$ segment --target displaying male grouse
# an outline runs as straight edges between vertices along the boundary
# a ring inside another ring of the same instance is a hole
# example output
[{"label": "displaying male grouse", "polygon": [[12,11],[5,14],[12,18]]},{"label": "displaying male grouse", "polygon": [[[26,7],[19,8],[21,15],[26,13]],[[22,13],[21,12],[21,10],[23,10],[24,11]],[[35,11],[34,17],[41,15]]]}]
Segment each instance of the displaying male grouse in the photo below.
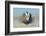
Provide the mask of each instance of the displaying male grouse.
[{"label": "displaying male grouse", "polygon": [[25,19],[23,22],[24,24],[28,24],[32,22],[32,17],[31,13],[29,13],[26,11],[27,12],[22,15],[26,18]]}]

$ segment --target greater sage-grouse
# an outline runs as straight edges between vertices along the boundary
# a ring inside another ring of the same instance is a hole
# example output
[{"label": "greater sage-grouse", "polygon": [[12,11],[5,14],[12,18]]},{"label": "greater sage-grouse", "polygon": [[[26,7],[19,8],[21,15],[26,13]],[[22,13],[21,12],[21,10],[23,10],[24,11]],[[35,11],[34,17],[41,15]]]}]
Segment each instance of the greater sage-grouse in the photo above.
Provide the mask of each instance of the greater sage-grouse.
[{"label": "greater sage-grouse", "polygon": [[23,18],[24,17],[22,22],[25,24],[28,24],[32,22],[32,17],[31,13],[26,12],[26,13],[23,14]]}]

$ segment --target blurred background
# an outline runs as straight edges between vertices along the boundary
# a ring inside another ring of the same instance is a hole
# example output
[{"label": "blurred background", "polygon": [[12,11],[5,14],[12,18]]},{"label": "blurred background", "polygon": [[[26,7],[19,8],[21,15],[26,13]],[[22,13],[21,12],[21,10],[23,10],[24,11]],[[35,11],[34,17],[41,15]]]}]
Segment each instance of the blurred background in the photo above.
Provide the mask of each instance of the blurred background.
[{"label": "blurred background", "polygon": [[13,8],[13,16],[20,16],[27,11],[27,12],[32,14],[32,16],[39,16],[39,8]]}]

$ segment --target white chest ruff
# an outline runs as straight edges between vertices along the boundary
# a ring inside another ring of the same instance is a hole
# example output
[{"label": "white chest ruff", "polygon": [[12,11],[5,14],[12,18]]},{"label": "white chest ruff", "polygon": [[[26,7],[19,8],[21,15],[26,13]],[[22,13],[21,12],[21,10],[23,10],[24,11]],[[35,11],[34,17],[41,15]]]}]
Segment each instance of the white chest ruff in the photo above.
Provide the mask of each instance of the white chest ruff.
[{"label": "white chest ruff", "polygon": [[29,17],[26,17],[27,22],[29,19]]},{"label": "white chest ruff", "polygon": [[29,13],[27,14],[26,12],[25,17],[28,22],[29,18]]},{"label": "white chest ruff", "polygon": [[28,21],[29,20],[29,16],[25,16],[26,20]]}]

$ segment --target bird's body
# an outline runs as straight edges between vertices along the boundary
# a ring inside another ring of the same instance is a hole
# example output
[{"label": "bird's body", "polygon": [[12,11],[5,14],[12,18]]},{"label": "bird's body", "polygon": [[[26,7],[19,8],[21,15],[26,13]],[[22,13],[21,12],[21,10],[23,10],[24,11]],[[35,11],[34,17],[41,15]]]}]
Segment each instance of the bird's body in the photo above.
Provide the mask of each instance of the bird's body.
[{"label": "bird's body", "polygon": [[26,18],[22,21],[26,24],[30,24],[28,23],[32,22],[31,12],[30,15],[27,11],[25,14],[24,12],[24,18]]}]

